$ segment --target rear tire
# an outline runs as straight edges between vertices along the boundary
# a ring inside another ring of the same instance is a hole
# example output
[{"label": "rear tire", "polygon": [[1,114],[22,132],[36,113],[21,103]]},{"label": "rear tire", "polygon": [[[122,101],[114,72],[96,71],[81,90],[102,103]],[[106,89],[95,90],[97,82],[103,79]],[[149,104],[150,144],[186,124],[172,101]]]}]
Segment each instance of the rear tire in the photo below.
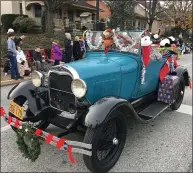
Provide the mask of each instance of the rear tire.
[{"label": "rear tire", "polygon": [[[105,173],[112,169],[118,160],[121,154],[125,144],[127,132],[127,121],[125,117],[120,111],[116,110],[109,115],[109,116],[105,121],[105,122],[98,127],[94,129],[90,128],[87,129],[84,140],[85,143],[92,144],[92,156],[83,155],[84,162],[87,168],[91,171],[95,173]],[[99,152],[102,152],[101,157],[103,158],[99,158],[100,154]],[[106,156],[104,158],[104,151]]]},{"label": "rear tire", "polygon": [[[13,100],[16,104],[17,104],[21,106],[25,105],[24,104],[27,100],[25,97],[21,96],[18,97]],[[48,127],[50,123],[46,121],[42,121],[36,126],[33,127],[38,128],[44,130]],[[28,107],[26,111],[26,116],[29,117],[33,117],[34,115],[30,110]],[[16,128],[13,126],[11,126],[12,129],[16,132],[17,132],[17,128]],[[16,118],[14,115],[9,112],[9,116],[11,116],[15,118]]]},{"label": "rear tire", "polygon": [[179,84],[175,92],[175,96],[176,100],[171,106],[172,111],[173,110],[175,110],[179,109],[180,105],[181,106],[184,96],[185,88],[185,82],[183,77],[181,77],[179,83]]}]

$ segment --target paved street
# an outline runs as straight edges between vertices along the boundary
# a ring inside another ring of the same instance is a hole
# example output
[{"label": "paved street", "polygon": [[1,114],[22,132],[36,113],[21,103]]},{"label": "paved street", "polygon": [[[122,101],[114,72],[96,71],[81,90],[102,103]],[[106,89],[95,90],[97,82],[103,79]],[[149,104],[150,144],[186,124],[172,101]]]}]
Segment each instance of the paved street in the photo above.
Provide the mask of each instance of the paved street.
[{"label": "paved street", "polygon": [[[183,104],[179,110],[175,112],[167,111],[149,124],[140,124],[137,122],[133,122],[129,124],[127,140],[124,150],[118,162],[112,171],[115,172],[192,172],[192,90],[187,87]],[[75,164],[70,164],[66,153],[61,151],[56,150],[53,146],[45,144],[42,147],[42,154],[35,163],[31,163],[23,158],[18,150],[16,142],[16,137],[14,133],[4,121],[1,121],[1,172],[83,172],[88,171],[83,162],[82,155],[74,154],[76,162]],[[178,63],[187,67],[192,78],[192,55],[184,55]],[[8,105],[7,94],[12,86],[1,87],[1,104],[7,111]],[[84,135],[80,134],[78,135],[74,134],[69,136],[72,140],[82,139]],[[53,132],[57,129],[52,126],[48,129]]]}]

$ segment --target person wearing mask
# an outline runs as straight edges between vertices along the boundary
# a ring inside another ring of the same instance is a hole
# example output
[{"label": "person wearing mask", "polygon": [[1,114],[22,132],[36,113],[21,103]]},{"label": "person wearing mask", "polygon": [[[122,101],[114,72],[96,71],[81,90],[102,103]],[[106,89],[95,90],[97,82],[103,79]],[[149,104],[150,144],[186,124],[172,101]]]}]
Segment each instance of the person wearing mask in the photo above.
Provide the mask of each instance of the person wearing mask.
[{"label": "person wearing mask", "polygon": [[71,36],[70,33],[65,33],[64,47],[65,49],[65,62],[67,63],[71,62],[72,56],[72,45],[73,45],[71,40]]},{"label": "person wearing mask", "polygon": [[54,40],[52,43],[51,53],[52,55],[51,54],[52,58],[50,58],[54,60],[54,65],[59,65],[61,60],[62,60],[62,53],[61,49],[59,45],[59,41],[58,40]]},{"label": "person wearing mask", "polygon": [[15,79],[16,80],[20,78],[22,79],[24,77],[21,77],[18,71],[17,62],[17,61],[16,57],[17,53],[15,44],[14,39],[15,38],[14,33],[9,33],[8,36],[7,44],[8,58],[10,59],[11,67],[11,79]]},{"label": "person wearing mask", "polygon": [[75,61],[79,60],[81,57],[81,49],[79,41],[79,37],[77,36],[76,35],[75,40],[73,43],[73,56]]}]

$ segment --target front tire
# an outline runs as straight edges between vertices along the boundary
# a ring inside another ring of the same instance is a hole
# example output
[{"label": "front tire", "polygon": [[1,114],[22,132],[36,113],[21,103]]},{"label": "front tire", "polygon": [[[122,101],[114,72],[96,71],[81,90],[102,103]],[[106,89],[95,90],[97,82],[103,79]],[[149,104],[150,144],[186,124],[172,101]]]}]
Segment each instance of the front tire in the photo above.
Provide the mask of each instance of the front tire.
[{"label": "front tire", "polygon": [[[27,100],[25,97],[21,96],[18,97],[13,100],[16,104],[17,104],[21,106],[23,106]],[[49,123],[46,121],[39,121],[41,122],[37,124],[39,125],[34,125],[35,128],[38,128],[44,130],[48,127],[50,123]],[[30,111],[31,110],[27,107],[26,111],[26,115],[27,117],[31,117],[35,115]],[[16,132],[17,132],[17,128],[16,128],[13,126],[11,126],[12,129]],[[9,112],[9,116],[11,116],[15,118],[16,118],[14,115]]]},{"label": "front tire", "polygon": [[127,132],[127,121],[125,117],[120,111],[116,110],[115,109],[108,117],[103,124],[102,124],[98,127],[94,129],[90,128],[87,129],[84,140],[85,143],[92,144],[92,156],[83,155],[84,162],[88,169],[93,172],[96,173],[105,173],[109,171],[115,165],[121,154],[125,144]]}]

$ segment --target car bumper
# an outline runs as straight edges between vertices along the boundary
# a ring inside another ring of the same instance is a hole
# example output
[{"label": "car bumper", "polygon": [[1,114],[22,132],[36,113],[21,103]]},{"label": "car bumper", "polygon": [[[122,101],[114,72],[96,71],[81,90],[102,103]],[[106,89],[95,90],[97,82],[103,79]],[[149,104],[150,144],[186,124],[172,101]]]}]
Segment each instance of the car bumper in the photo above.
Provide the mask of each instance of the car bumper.
[{"label": "car bumper", "polygon": [[[59,138],[53,135],[51,136],[53,136],[51,140],[50,139],[49,144],[54,146],[58,149],[63,150],[68,152],[84,154],[85,155],[92,156],[92,145],[90,144],[85,143],[76,141],[71,141],[63,138]],[[17,119],[6,114],[3,108],[1,108],[1,117],[3,117],[6,122],[10,125],[16,127],[14,128],[18,128],[23,125],[30,122],[24,122]],[[34,128],[34,134],[38,136],[39,136],[46,141],[48,140],[46,140],[51,134],[48,133],[48,132],[40,130],[41,129]],[[64,141],[63,146],[62,144],[60,148],[58,148],[58,144],[61,140],[61,139]],[[69,150],[70,147],[70,152]]]}]

